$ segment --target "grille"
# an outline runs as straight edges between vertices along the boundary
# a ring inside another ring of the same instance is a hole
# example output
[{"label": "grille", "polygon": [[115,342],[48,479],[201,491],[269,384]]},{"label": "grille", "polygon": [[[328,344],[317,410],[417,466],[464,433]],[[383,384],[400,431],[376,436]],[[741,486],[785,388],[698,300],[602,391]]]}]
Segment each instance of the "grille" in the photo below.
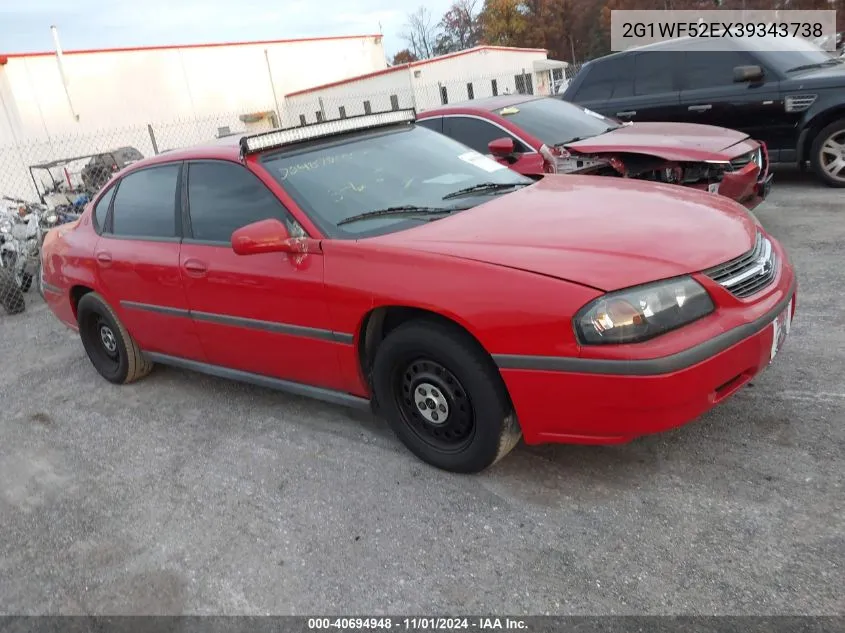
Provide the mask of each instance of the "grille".
[{"label": "grille", "polygon": [[703,273],[725,288],[735,296],[739,298],[746,298],[760,291],[773,282],[777,271],[777,257],[774,252],[770,241],[758,232],[754,247],[748,252],[736,258],[708,270]]}]

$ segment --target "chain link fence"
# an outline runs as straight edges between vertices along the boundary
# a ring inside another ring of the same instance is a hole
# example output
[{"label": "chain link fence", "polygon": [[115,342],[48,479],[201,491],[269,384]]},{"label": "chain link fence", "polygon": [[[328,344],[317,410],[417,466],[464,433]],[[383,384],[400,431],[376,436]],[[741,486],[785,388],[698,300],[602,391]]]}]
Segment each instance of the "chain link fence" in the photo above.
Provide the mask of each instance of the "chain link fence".
[{"label": "chain link fence", "polygon": [[499,95],[518,94],[550,95],[563,92],[579,67],[570,66],[565,69],[531,72],[520,69],[464,78],[422,82],[412,66],[387,73],[375,81],[365,79],[290,95],[279,103],[256,112],[225,113],[211,117],[142,124],[124,128],[99,130],[70,135],[26,139],[0,145],[0,314],[24,312],[28,297],[35,297],[40,289],[40,247],[46,232],[63,223],[73,221],[114,173],[135,161],[172,150],[210,141],[223,136],[264,131],[280,127],[293,127],[363,114],[411,108],[421,111],[435,107]]}]

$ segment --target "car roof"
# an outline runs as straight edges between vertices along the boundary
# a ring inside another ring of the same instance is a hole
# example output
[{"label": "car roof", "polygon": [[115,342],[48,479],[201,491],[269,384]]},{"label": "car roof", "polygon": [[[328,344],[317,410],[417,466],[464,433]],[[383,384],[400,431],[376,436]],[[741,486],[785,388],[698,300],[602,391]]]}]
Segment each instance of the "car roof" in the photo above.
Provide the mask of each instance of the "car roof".
[{"label": "car roof", "polygon": [[462,102],[452,103],[426,110],[420,113],[418,118],[423,118],[438,114],[442,114],[454,111],[467,110],[493,111],[507,107],[531,101],[550,98],[544,95],[518,94],[510,94],[464,101]]},{"label": "car roof", "polygon": [[240,156],[240,139],[247,134],[234,134],[181,148],[166,150],[157,155],[145,158],[133,163],[124,173],[155,164],[176,161],[194,159],[219,159],[237,161]]}]

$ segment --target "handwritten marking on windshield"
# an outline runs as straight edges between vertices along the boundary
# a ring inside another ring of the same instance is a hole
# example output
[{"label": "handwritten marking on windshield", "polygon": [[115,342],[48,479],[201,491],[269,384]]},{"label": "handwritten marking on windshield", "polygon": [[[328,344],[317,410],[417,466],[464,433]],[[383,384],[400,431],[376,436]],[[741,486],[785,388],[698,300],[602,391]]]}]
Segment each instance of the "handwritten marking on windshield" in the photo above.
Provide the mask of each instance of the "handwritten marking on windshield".
[{"label": "handwritten marking on windshield", "polygon": [[323,158],[295,164],[285,167],[279,167],[278,170],[280,180],[284,181],[289,177],[303,171],[311,171],[325,166],[334,164],[341,160],[350,159],[354,153],[344,153],[344,154],[325,156]]}]

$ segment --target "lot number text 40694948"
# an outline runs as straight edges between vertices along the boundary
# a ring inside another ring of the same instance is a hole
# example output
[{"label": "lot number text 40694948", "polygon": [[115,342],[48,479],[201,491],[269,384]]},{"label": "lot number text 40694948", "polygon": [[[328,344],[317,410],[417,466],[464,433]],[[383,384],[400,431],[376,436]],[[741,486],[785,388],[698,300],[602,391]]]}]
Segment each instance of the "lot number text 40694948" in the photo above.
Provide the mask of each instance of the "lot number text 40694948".
[{"label": "lot number text 40694948", "polygon": [[524,630],[528,627],[524,620],[512,618],[484,617],[475,618],[459,617],[411,617],[401,618],[379,617],[347,617],[333,618],[308,618],[306,627],[310,630],[362,630],[366,629],[387,630],[393,629],[406,631],[443,630]]}]

